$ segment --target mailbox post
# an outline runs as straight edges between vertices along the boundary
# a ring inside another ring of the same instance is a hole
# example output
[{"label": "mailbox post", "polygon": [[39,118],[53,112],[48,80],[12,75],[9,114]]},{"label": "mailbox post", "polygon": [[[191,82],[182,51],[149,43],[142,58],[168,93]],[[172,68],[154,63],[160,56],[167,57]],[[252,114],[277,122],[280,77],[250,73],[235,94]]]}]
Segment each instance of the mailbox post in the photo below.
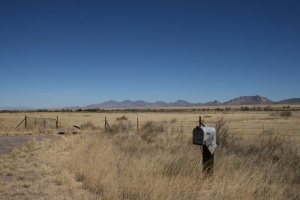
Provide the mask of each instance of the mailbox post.
[{"label": "mailbox post", "polygon": [[200,145],[201,148],[202,146],[202,158],[203,168],[203,172],[210,174],[214,173],[213,172],[214,158],[214,152],[217,146],[216,143],[216,131],[214,127],[206,127],[201,123],[200,122],[200,126],[195,127],[193,131],[193,144],[196,145]]}]

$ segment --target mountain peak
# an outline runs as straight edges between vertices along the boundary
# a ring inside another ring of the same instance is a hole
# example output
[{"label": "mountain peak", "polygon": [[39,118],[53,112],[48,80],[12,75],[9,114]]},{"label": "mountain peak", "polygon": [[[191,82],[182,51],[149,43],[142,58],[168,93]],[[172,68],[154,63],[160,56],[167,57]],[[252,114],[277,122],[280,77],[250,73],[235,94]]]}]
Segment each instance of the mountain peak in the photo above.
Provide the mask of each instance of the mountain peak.
[{"label": "mountain peak", "polygon": [[177,102],[169,103],[169,106],[174,107],[183,107],[190,106],[194,106],[194,104],[192,103],[186,102],[188,101],[180,100],[175,101]]},{"label": "mountain peak", "polygon": [[264,97],[260,95],[256,95],[254,96],[243,96],[236,98],[224,103],[226,105],[244,105],[261,104],[272,103],[274,102],[270,100],[265,97]]},{"label": "mountain peak", "polygon": [[188,102],[180,99],[175,102],[173,103],[188,103]]},{"label": "mountain peak", "polygon": [[266,102],[271,101],[265,97],[264,97],[260,95],[256,95],[255,97],[254,95],[254,99],[259,102]]},{"label": "mountain peak", "polygon": [[205,105],[210,106],[215,106],[223,104],[222,103],[216,100],[213,101],[205,103]]}]

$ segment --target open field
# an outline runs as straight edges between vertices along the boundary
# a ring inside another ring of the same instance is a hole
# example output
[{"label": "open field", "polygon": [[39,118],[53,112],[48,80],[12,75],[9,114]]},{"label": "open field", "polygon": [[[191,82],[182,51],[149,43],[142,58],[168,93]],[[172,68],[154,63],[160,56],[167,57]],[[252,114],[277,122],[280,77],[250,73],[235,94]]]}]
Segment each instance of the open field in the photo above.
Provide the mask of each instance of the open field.
[{"label": "open field", "polygon": [[[59,135],[57,140],[33,141],[5,155],[0,155],[0,193],[2,199],[213,199],[299,199],[300,179],[300,111],[292,111],[292,116],[284,116],[281,111],[249,111],[245,112],[229,110],[229,111],[178,112],[98,113],[56,113],[52,112],[0,113],[0,135],[46,134],[56,135],[52,120],[59,118],[59,128],[68,130],[65,135]],[[192,130],[199,122],[199,115],[206,126],[219,126],[219,134],[218,147],[215,153],[215,165],[214,174],[208,177],[202,174],[201,153],[199,147],[192,144]],[[26,116],[42,119],[48,119],[46,124],[42,122],[28,121],[27,128],[22,124],[16,130],[15,128]],[[72,135],[73,125],[81,127],[79,134]],[[105,133],[105,116],[109,125]]]},{"label": "open field", "polygon": [[[84,129],[91,128],[96,131],[103,131],[105,128],[105,117],[107,120],[108,124],[115,124],[121,116],[126,116],[130,124],[131,131],[139,132],[136,130],[147,122],[152,121],[160,125],[164,123],[165,131],[170,132],[180,132],[184,136],[190,136],[191,131],[199,122],[199,116],[201,116],[204,124],[207,126],[215,126],[217,121],[223,118],[226,122],[226,126],[239,137],[255,140],[262,132],[271,131],[284,137],[293,137],[294,140],[299,140],[300,122],[300,111],[290,111],[291,116],[280,116],[286,111],[276,111],[276,106],[273,111],[236,111],[234,106],[232,110],[222,111],[218,111],[212,110],[208,111],[186,112],[178,110],[178,112],[124,112],[100,113],[78,112],[47,112],[5,113],[0,113],[0,135],[36,134],[45,133],[55,134],[56,120],[58,117],[58,128],[63,129],[74,129],[74,125]],[[26,129],[23,122],[16,130],[15,127],[24,119],[25,115],[28,117]],[[225,107],[218,107],[218,109],[225,109]],[[293,106],[298,109],[299,106]],[[277,107],[282,109],[282,106]]]}]

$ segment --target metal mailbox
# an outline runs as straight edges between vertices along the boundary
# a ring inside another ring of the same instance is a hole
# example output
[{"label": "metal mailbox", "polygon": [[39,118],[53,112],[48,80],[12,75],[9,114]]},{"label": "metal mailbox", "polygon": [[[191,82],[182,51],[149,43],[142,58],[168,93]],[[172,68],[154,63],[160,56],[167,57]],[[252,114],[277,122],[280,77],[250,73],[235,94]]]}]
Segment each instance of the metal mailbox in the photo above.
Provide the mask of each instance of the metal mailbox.
[{"label": "metal mailbox", "polygon": [[216,130],[214,127],[210,127],[200,126],[202,127],[197,126],[193,131],[193,144],[198,145],[203,145],[207,146],[207,147],[211,153],[212,155],[217,145],[216,144]]},{"label": "metal mailbox", "polygon": [[195,127],[193,130],[193,144],[198,145],[200,145],[202,154],[202,157],[203,171],[206,175],[210,175],[213,174],[214,158],[214,152],[217,146],[216,141],[216,129],[213,127],[206,127],[201,121],[201,116],[199,116],[199,126]]},{"label": "metal mailbox", "polygon": [[213,138],[213,140],[216,140],[216,131],[214,127],[208,127],[200,126],[202,127],[197,126],[193,131],[193,144],[198,145],[205,145],[205,141],[209,138]]}]

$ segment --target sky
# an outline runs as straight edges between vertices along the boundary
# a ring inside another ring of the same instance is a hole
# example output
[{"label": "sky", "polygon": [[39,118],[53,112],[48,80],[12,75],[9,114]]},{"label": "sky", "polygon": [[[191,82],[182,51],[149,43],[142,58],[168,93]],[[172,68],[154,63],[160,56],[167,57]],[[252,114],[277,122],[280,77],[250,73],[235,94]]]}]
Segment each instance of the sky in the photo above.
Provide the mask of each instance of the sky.
[{"label": "sky", "polygon": [[150,102],[160,101],[173,102],[180,99],[195,103],[203,103],[215,100],[222,102],[241,96],[262,95],[274,101],[300,97],[300,1],[296,0],[243,0],[178,1],[162,0],[104,0],[93,1],[65,0],[0,0],[0,107],[56,108],[70,106],[81,106],[113,100],[117,101],[130,100],[142,100]]}]

